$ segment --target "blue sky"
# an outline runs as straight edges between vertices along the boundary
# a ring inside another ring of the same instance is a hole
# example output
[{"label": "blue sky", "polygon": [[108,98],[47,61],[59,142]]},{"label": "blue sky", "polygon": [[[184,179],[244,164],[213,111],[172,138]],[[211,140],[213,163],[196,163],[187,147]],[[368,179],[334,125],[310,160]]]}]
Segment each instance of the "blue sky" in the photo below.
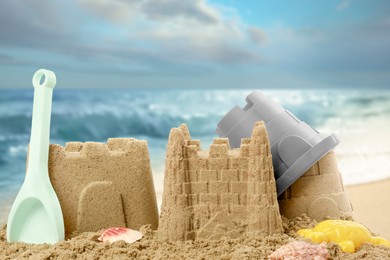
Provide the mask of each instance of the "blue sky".
[{"label": "blue sky", "polygon": [[81,0],[66,1],[22,0],[6,0],[1,2],[0,15],[0,88],[30,87],[32,74],[41,67],[56,71],[58,86],[65,88],[95,87],[118,88],[260,88],[288,89],[293,88],[390,88],[390,0],[328,0],[324,1],[304,0],[275,0],[271,1],[249,0]]}]

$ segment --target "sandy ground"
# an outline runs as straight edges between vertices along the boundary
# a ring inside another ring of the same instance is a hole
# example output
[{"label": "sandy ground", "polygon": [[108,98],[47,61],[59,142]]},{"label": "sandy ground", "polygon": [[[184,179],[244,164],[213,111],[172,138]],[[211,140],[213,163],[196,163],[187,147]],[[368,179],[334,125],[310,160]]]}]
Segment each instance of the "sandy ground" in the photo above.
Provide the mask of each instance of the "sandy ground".
[{"label": "sandy ground", "polygon": [[350,197],[353,206],[354,214],[353,216],[354,220],[363,224],[373,232],[389,240],[390,240],[390,178],[383,180],[370,183],[351,186],[345,187]]},{"label": "sandy ground", "polygon": [[[306,218],[298,218],[290,221],[284,220],[285,233],[251,239],[244,238],[237,240],[209,241],[166,243],[159,242],[149,228],[143,231],[147,236],[140,242],[130,245],[120,241],[110,245],[96,241],[99,233],[84,233],[75,237],[52,246],[48,245],[28,245],[21,243],[10,244],[6,242],[6,233],[5,226],[0,227],[0,255],[5,259],[68,259],[72,258],[83,259],[96,259],[100,257],[104,259],[182,259],[247,259],[251,258],[266,259],[268,255],[281,246],[291,241],[302,239],[295,233],[297,229],[312,227],[315,223]],[[354,219],[367,227],[373,232],[385,238],[390,240],[390,178],[381,181],[346,187],[354,208]],[[390,248],[383,246],[374,246],[366,243],[355,254],[343,253],[336,245],[331,243],[326,246],[332,259],[390,259]]]},{"label": "sandy ground", "polygon": [[[390,240],[390,178],[384,180],[368,183],[350,186],[345,187],[348,193],[352,202],[354,211],[354,219],[368,227],[373,232],[385,238]],[[9,203],[7,203],[0,208],[0,224],[6,223],[6,217],[12,203],[10,200]],[[159,202],[161,203],[161,198],[162,194],[157,194],[160,198]]]},{"label": "sandy ground", "polygon": [[[297,229],[312,227],[316,223],[305,217],[300,217],[290,221],[285,218],[283,222],[284,233],[278,234],[257,236],[252,238],[209,240],[164,242],[158,240],[155,233],[147,226],[143,226],[140,231],[144,234],[143,238],[133,244],[128,244],[123,241],[118,241],[113,244],[98,242],[99,232],[86,232],[52,245],[40,244],[10,243],[6,242],[6,227],[0,228],[0,258],[5,260],[22,259],[36,260],[48,259],[82,259],[86,260],[95,259],[192,259],[234,259],[267,259],[270,254],[282,246],[292,241],[303,240],[296,233]],[[390,259],[390,247],[373,245],[368,243],[363,244],[361,248],[354,253],[342,252],[336,244],[329,243],[319,252],[318,245],[306,245],[306,250],[292,251],[290,246],[290,256],[295,257],[287,259],[298,259],[298,253],[304,259],[324,259],[315,257],[328,254],[327,259],[341,260],[374,259]]]}]

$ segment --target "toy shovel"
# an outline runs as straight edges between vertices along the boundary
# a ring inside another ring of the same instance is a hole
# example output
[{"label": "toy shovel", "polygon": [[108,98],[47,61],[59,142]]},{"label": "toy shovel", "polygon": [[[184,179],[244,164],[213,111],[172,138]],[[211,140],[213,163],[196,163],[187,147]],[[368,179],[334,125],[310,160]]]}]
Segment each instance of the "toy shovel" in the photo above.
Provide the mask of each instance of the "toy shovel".
[{"label": "toy shovel", "polygon": [[28,164],[27,171],[24,182],[11,208],[7,225],[7,240],[10,242],[17,241],[29,243],[48,243],[52,244],[64,239],[64,226],[61,208],[57,197],[49,179],[48,168],[49,135],[50,127],[50,121],[52,98],[52,93],[56,83],[56,75],[51,71],[41,69],[34,74],[32,82],[34,87],[34,99]]}]

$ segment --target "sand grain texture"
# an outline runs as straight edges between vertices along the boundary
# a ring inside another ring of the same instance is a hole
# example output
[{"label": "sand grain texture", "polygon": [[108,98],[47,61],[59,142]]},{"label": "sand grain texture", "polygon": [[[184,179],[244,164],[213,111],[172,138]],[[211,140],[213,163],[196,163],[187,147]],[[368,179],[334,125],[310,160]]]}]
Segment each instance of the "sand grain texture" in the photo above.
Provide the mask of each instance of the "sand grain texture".
[{"label": "sand grain texture", "polygon": [[152,228],[156,230],[158,223],[158,212],[148,150],[146,141],[129,138],[109,138],[107,143],[89,142],[84,143],[76,142],[68,142],[65,147],[58,145],[50,145],[49,158],[49,173],[51,182],[60,202],[64,218],[66,236],[76,231],[82,232],[93,231],[116,226],[127,227],[133,229],[138,229],[145,224],[151,224]]},{"label": "sand grain texture", "polygon": [[223,237],[236,238],[243,236],[255,236],[262,233],[270,234],[283,232],[282,223],[277,200],[270,148],[266,128],[261,121],[255,125],[251,138],[242,139],[241,148],[231,150],[227,138],[216,138],[208,151],[200,149],[200,141],[191,139],[189,131],[184,124],[171,130],[168,142],[166,161],[163,198],[158,232],[161,239],[167,241],[206,239],[219,239]]},{"label": "sand grain texture", "polygon": [[[88,232],[77,235],[68,240],[52,245],[30,245],[22,243],[11,243],[6,242],[6,230],[5,225],[0,231],[0,258],[5,260],[16,259],[58,259],[62,260],[75,259],[175,259],[266,259],[274,251],[283,245],[296,240],[302,240],[297,236],[296,231],[301,228],[313,227],[317,223],[304,216],[291,220],[283,219],[283,225],[285,232],[279,234],[258,236],[254,238],[248,238],[242,237],[238,239],[204,240],[191,241],[160,242],[156,236],[156,232],[151,230],[150,226],[144,226],[139,230],[146,235],[140,241],[130,244],[120,241],[111,244],[99,242],[97,239],[101,233],[98,232]],[[390,259],[390,248],[383,246],[373,246],[365,243],[356,253],[352,254],[342,252],[338,246],[334,244],[328,244],[327,248],[332,259]]]},{"label": "sand grain texture", "polygon": [[352,217],[353,211],[351,203],[347,193],[345,190],[341,176],[339,172],[336,157],[334,152],[330,152],[316,163],[307,171],[279,197],[280,213],[287,218],[293,218],[305,214],[314,220],[321,221],[329,217],[336,219],[344,217]]}]

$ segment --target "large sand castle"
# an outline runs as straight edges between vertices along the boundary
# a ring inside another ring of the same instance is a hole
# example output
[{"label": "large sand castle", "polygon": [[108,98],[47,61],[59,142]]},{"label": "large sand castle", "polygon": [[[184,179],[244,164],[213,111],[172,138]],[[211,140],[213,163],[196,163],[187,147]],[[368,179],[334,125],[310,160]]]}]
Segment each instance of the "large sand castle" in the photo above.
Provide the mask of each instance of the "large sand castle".
[{"label": "large sand castle", "polygon": [[280,211],[282,215],[290,219],[306,214],[309,217],[318,221],[322,221],[327,217],[331,217],[337,219],[343,217],[352,217],[352,206],[347,194],[344,189],[343,183],[338,168],[336,158],[334,152],[330,152],[315,164],[301,177],[282,194],[279,199]]},{"label": "large sand castle", "polygon": [[106,227],[121,226],[137,229],[146,224],[151,224],[152,228],[156,230],[158,223],[158,212],[150,164],[147,142],[128,138],[108,139],[107,144],[103,143],[85,142],[87,143],[73,142],[67,143],[65,147],[58,145],[50,145],[49,158],[49,173],[51,182],[59,199],[63,214],[66,234],[68,235],[74,231],[82,232],[87,231],[96,231]]},{"label": "large sand castle", "polygon": [[271,156],[266,129],[263,123],[259,122],[255,126],[251,138],[243,139],[239,149],[230,150],[228,140],[224,138],[215,139],[208,152],[201,150],[199,141],[191,139],[189,131],[185,125],[172,129],[169,137],[167,151],[162,209],[158,232],[159,239],[167,241],[203,239],[217,239],[223,236],[234,238],[242,236],[253,236],[263,233],[271,234],[283,231],[276,193],[276,189]]}]

